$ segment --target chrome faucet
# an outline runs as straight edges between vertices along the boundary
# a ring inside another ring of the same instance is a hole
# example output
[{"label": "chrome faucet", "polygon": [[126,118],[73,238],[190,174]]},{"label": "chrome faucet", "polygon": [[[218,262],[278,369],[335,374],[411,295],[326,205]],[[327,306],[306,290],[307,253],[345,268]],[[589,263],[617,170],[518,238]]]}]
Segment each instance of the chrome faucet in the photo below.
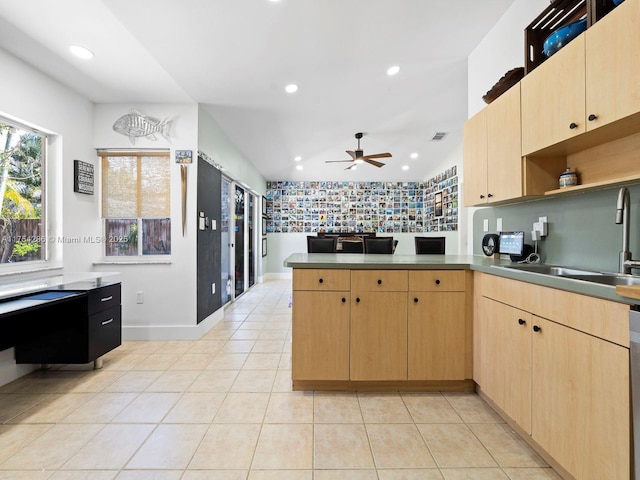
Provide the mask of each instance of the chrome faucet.
[{"label": "chrome faucet", "polygon": [[640,268],[640,261],[632,260],[632,255],[629,249],[630,225],[630,193],[626,187],[622,187],[619,189],[616,207],[616,211],[615,224],[623,224],[623,229],[622,250],[619,255],[619,273],[624,274],[631,274],[632,268]]}]

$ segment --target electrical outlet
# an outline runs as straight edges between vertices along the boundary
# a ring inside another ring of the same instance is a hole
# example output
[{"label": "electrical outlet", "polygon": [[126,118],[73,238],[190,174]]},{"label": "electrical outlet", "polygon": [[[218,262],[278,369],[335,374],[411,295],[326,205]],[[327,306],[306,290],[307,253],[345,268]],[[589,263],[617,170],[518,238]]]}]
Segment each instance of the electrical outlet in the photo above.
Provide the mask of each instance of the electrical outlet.
[{"label": "electrical outlet", "polygon": [[143,304],[144,302],[144,298],[143,293],[142,291],[138,291],[136,295],[136,303],[139,304]]},{"label": "electrical outlet", "polygon": [[548,223],[548,219],[547,216],[540,216],[538,221],[544,223]]}]

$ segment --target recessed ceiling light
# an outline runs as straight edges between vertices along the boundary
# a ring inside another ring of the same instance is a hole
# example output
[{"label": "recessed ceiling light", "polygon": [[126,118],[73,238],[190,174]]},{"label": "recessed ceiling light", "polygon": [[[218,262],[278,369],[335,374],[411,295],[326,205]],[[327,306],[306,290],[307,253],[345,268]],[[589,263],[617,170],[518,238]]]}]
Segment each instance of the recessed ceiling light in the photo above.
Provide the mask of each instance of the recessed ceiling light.
[{"label": "recessed ceiling light", "polygon": [[396,66],[392,66],[387,69],[387,75],[391,76],[395,75],[399,72],[400,68],[399,66],[395,65]]},{"label": "recessed ceiling light", "polygon": [[411,152],[410,157],[411,159],[415,159],[418,158],[419,154],[418,156],[418,153],[414,153],[416,152],[412,153]]},{"label": "recessed ceiling light", "polygon": [[295,84],[290,84],[285,87],[285,91],[288,93],[293,93],[297,92],[298,88],[299,87]]},{"label": "recessed ceiling light", "polygon": [[302,157],[300,156],[296,156],[294,159],[295,162],[300,162],[302,159]]},{"label": "recessed ceiling light", "polygon": [[81,46],[76,45],[72,45],[68,48],[71,52],[71,53],[80,58],[85,59],[90,59],[94,57],[94,56],[93,52],[86,48]]},{"label": "recessed ceiling light", "polygon": [[300,171],[301,170],[303,170],[303,166],[302,165],[298,165],[297,164],[296,169]]},{"label": "recessed ceiling light", "polygon": [[405,171],[409,170],[409,166],[407,165],[403,165],[402,168],[403,171]]}]

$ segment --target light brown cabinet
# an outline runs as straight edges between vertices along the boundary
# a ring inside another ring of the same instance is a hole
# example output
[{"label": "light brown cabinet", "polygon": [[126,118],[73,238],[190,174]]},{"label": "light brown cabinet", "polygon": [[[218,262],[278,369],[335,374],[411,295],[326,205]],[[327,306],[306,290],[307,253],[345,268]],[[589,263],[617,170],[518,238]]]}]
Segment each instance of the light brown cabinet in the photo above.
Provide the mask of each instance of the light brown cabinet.
[{"label": "light brown cabinet", "polygon": [[302,380],[349,380],[350,294],[350,274],[349,270],[317,269],[293,269],[293,286],[294,284],[292,311],[294,320],[292,326],[292,378],[294,382]]},{"label": "light brown cabinet", "polygon": [[364,270],[351,272],[352,295],[351,320],[350,379],[356,381],[371,380],[369,381],[407,380],[407,302],[408,272],[404,270]]},{"label": "light brown cabinet", "polygon": [[583,33],[572,41],[521,80],[522,122],[522,156],[528,155],[582,133],[586,132],[585,115],[585,39]]},{"label": "light brown cabinet", "polygon": [[[522,80],[522,154],[566,155],[638,132],[638,120],[634,117],[640,113],[639,77],[640,73],[640,0],[628,0],[618,7],[564,47]],[[604,127],[609,126],[596,134],[581,135]]]},{"label": "light brown cabinet", "polygon": [[520,112],[520,85],[517,84],[465,123],[463,133],[464,170],[465,174],[464,193],[466,205],[479,205],[500,202],[522,196],[522,174]]},{"label": "light brown cabinet", "polygon": [[409,271],[408,319],[408,380],[463,380],[468,378],[467,360],[470,356],[467,341],[472,329],[467,325],[466,278],[469,271]]},{"label": "light brown cabinet", "polygon": [[293,286],[292,373],[294,389],[317,386],[329,387],[348,388],[351,382],[380,382],[394,382],[393,387],[408,381],[417,382],[459,382],[461,390],[471,387],[472,365],[472,314],[466,291],[472,275],[470,271],[454,270],[372,270],[294,269]]},{"label": "light brown cabinet", "polygon": [[478,368],[482,369],[482,380],[480,384],[484,392],[512,419],[527,433],[531,435],[531,376],[532,372],[531,345],[531,335],[532,317],[529,313],[482,296],[478,306],[480,316],[477,327],[481,331],[478,352],[480,359]]},{"label": "light brown cabinet", "polygon": [[630,478],[630,462],[628,306],[581,295],[488,275],[478,275],[476,304],[480,307],[474,319],[477,382],[486,397],[565,470],[574,477],[582,479]]},{"label": "light brown cabinet", "polygon": [[[640,73],[640,0],[628,0],[595,24],[522,80],[522,149],[522,155],[531,154],[585,133],[629,117],[640,112],[640,96],[638,92],[638,77]],[[602,133],[611,140],[627,133],[625,127]]]}]

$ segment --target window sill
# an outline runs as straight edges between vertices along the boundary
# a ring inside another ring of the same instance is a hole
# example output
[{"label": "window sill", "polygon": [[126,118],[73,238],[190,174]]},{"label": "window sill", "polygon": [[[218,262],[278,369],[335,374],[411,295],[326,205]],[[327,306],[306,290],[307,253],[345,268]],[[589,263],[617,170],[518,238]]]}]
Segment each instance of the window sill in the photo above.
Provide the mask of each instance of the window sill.
[{"label": "window sill", "polygon": [[104,265],[168,265],[172,263],[171,259],[137,259],[133,260],[104,260],[93,262],[93,266]]}]

